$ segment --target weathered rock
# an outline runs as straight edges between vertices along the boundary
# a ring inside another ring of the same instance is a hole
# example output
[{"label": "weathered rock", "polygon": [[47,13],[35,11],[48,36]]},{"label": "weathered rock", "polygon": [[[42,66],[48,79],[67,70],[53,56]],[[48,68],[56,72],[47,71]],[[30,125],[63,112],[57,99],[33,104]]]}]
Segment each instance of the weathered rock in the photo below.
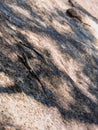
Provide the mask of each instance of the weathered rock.
[{"label": "weathered rock", "polygon": [[[98,17],[96,13],[94,15],[89,5],[94,6],[94,8],[98,6],[97,0],[94,1],[92,0],[88,2],[90,5],[86,4],[82,1],[78,0],[73,1],[69,0],[49,0],[45,1],[37,0],[1,0],[0,3],[0,119],[1,129],[10,130],[59,130],[97,130],[98,128],[98,33],[97,29],[98,23]],[[36,76],[31,73],[31,67],[36,74]],[[26,57],[22,57],[24,53]],[[42,88],[45,88],[44,93]],[[40,85],[39,80],[41,83]]]}]

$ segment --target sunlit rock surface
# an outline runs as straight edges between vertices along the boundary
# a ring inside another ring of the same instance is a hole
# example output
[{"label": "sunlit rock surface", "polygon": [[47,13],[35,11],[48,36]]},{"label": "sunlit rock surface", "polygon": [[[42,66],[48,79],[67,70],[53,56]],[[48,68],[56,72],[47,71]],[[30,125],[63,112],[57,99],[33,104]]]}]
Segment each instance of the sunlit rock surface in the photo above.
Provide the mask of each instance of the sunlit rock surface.
[{"label": "sunlit rock surface", "polygon": [[[98,12],[98,4],[97,0],[84,1],[78,0],[11,0],[1,0],[0,3],[0,130],[68,130],[98,130]],[[44,87],[45,89],[45,93],[43,93],[42,86],[35,77],[30,74],[28,70],[19,59],[23,52],[25,53],[30,63]],[[39,53],[34,52],[34,48],[37,52]],[[23,45],[21,45],[20,40]]]}]

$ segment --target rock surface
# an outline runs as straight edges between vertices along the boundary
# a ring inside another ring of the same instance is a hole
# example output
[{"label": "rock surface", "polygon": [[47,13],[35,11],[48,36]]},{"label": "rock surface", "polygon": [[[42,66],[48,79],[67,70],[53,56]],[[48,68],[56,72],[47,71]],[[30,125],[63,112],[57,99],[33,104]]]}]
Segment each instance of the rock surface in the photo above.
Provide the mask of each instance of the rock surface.
[{"label": "rock surface", "polygon": [[[97,0],[84,1],[78,0],[12,0],[1,0],[0,3],[0,130],[68,130],[98,130],[98,28],[98,4]],[[24,58],[22,56],[23,52],[25,54],[29,63],[33,68],[42,84],[42,85],[39,82],[35,77],[31,75],[29,69],[23,63],[18,57]],[[43,92],[42,86],[43,85],[45,92]]]}]

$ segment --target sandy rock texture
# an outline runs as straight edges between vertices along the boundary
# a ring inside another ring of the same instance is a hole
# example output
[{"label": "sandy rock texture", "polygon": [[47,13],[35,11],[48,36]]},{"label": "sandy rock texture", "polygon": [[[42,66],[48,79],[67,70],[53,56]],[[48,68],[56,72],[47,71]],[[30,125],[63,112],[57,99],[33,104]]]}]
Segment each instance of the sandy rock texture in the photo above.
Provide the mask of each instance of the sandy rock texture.
[{"label": "sandy rock texture", "polygon": [[97,0],[81,1],[83,0],[0,0],[0,130],[98,130],[98,12],[98,4]]}]

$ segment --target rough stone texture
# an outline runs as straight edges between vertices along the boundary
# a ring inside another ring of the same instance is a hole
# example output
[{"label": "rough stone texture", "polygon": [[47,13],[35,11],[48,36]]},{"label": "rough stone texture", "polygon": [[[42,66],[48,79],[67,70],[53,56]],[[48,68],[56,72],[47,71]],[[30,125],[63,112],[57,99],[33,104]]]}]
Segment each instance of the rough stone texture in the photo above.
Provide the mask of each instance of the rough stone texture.
[{"label": "rough stone texture", "polygon": [[[94,130],[98,130],[98,28],[98,4],[97,0],[92,0],[84,2],[80,0],[70,1],[72,0],[0,0],[0,130]],[[31,76],[29,72],[22,63],[18,56],[22,56],[22,51],[26,54],[30,63],[37,74],[43,85],[45,89],[45,93],[44,94],[40,84],[35,78]],[[68,9],[74,10],[73,14],[68,13]],[[19,41],[23,42],[23,46],[21,45]],[[41,54],[34,52],[34,49]]]}]

